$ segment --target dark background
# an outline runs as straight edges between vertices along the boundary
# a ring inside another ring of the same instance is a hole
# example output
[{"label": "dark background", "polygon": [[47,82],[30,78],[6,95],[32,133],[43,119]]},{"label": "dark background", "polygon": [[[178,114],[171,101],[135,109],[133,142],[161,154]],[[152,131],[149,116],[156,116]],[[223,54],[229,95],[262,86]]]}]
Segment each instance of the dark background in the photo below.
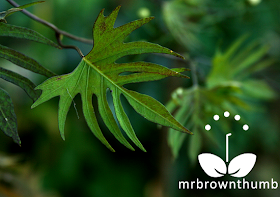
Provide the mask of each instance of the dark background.
[{"label": "dark background", "polygon": [[[220,179],[212,179],[205,174],[196,160],[190,158],[189,139],[185,140],[176,159],[173,158],[167,143],[167,128],[160,128],[139,115],[123,100],[126,110],[138,137],[148,152],[146,154],[137,148],[134,153],[123,146],[112,136],[99,117],[100,125],[105,136],[117,152],[112,153],[96,139],[87,126],[82,113],[80,97],[75,97],[79,116],[78,120],[74,107],[70,108],[65,127],[66,141],[62,140],[59,133],[57,120],[58,98],[53,99],[31,110],[32,100],[19,88],[2,80],[0,85],[8,91],[14,103],[17,116],[19,134],[22,142],[21,148],[4,134],[0,132],[0,196],[77,196],[106,197],[111,196],[132,197],[221,196],[279,196],[279,189],[275,190],[178,190],[178,180],[235,180],[227,176]],[[157,54],[148,54],[122,58],[117,62],[138,61],[148,61],[160,64],[170,68],[181,67],[190,68],[192,63],[196,64],[199,85],[204,86],[217,48],[227,49],[234,41],[244,34],[248,34],[248,41],[258,40],[261,45],[269,45],[270,49],[264,58],[275,58],[274,64],[252,76],[266,82],[274,93],[274,97],[265,100],[259,99],[253,100],[261,110],[253,111],[243,110],[251,130],[242,133],[238,124],[231,128],[234,135],[230,137],[231,151],[230,158],[245,152],[257,154],[257,161],[251,173],[245,179],[249,181],[268,181],[272,178],[280,183],[280,158],[279,149],[280,137],[279,132],[280,108],[278,95],[280,90],[279,70],[280,50],[280,0],[217,0],[191,0],[171,1],[151,0],[153,1],[93,0],[74,1],[66,0],[46,0],[46,2],[27,8],[30,12],[52,23],[61,29],[81,37],[92,38],[92,26],[101,9],[105,8],[105,15],[109,15],[116,6],[122,5],[115,26],[119,26],[142,17],[155,16],[155,19],[134,32],[128,37],[127,41],[145,40],[165,46],[185,56],[185,61],[171,57]],[[70,73],[78,64],[81,59],[75,50],[68,49],[60,50],[44,45],[24,40],[8,38],[0,38],[1,44],[22,52],[35,59],[42,65],[58,74]],[[171,98],[172,92],[179,87],[187,89],[193,85],[191,79],[168,78],[160,81],[132,85],[127,87],[149,95],[166,104]],[[20,13],[16,13],[7,18],[8,23],[30,28],[55,41],[54,31]],[[225,134],[212,135],[219,144],[207,143],[211,140],[204,137],[198,153],[210,152],[224,158]],[[37,85],[43,82],[46,78],[20,68],[1,58],[0,65],[28,77]],[[92,46],[65,38],[62,43],[76,45],[86,54],[91,50]],[[0,3],[0,12],[13,7],[3,0]],[[16,1],[21,5],[31,2],[27,0]],[[185,72],[192,78],[192,72]]]}]

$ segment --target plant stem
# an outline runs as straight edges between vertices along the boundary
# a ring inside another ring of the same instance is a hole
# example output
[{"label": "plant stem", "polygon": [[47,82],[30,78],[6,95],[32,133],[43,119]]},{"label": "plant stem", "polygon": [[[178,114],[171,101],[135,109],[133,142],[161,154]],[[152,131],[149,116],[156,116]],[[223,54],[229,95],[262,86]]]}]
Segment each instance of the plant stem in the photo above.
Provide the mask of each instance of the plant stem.
[{"label": "plant stem", "polygon": [[[23,13],[32,19],[39,22],[40,23],[49,27],[55,31],[55,32],[59,34],[64,35],[74,40],[75,40],[86,43],[91,44],[93,44],[93,40],[79,37],[76,36],[62,30],[61,30],[51,23],[48,22],[40,18],[35,15],[24,9],[25,10],[22,10]],[[9,3],[15,7],[19,7],[20,5],[15,2],[16,1],[10,0],[5,0]]]},{"label": "plant stem", "polygon": [[62,44],[61,40],[62,40],[61,36],[62,35],[57,32],[55,32],[56,34],[56,38],[59,45],[60,46],[63,48],[74,49],[78,52],[81,58],[85,57],[84,56],[82,52],[77,46],[71,45],[66,45]]}]

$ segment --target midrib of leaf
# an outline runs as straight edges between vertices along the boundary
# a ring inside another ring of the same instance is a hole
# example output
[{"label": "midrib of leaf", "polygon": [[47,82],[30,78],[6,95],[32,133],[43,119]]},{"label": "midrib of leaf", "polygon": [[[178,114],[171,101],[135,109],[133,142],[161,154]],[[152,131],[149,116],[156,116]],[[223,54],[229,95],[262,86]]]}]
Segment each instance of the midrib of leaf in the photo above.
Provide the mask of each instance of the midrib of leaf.
[{"label": "midrib of leaf", "polygon": [[5,115],[5,114],[2,109],[2,107],[0,107],[0,110],[2,114],[10,129],[11,130],[13,130],[11,125],[10,124],[10,123],[6,116]]},{"label": "midrib of leaf", "polygon": [[97,72],[104,78],[116,87],[124,94],[126,95],[131,99],[135,101],[145,108],[149,109],[149,110],[158,115],[168,122],[172,124],[172,122],[171,122],[165,117],[160,114],[156,112],[152,109],[149,107],[145,105],[143,105],[143,103],[133,97],[128,93],[126,92],[124,88],[121,87],[113,81],[99,69],[95,66],[88,60],[84,57],[83,59],[86,63],[90,65],[90,67],[94,69]]},{"label": "midrib of leaf", "polygon": [[[86,68],[84,64],[83,67],[79,75],[77,82],[74,87],[73,90],[74,91],[79,83],[83,73]],[[86,77],[87,75],[86,80],[86,84],[88,88],[88,83],[89,79],[88,81],[89,78],[87,74]]]}]

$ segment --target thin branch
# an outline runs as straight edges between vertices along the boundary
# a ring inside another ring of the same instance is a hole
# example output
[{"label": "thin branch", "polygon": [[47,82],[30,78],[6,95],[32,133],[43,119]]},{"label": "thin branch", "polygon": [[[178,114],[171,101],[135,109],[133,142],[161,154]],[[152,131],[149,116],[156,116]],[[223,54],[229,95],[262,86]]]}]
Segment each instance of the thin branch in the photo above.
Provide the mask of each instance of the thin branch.
[{"label": "thin branch", "polygon": [[71,45],[66,45],[62,44],[61,39],[62,35],[57,32],[55,32],[56,34],[56,38],[59,45],[63,48],[74,49],[78,52],[82,59],[84,56],[82,52],[77,46]]},{"label": "thin branch", "polygon": [[[79,37],[76,36],[62,30],[61,30],[51,23],[48,22],[40,18],[35,15],[24,9],[25,10],[22,10],[23,13],[32,19],[39,22],[40,23],[49,27],[55,31],[57,33],[68,37],[74,40],[75,40],[86,43],[91,44],[93,44],[93,40],[89,39],[87,39]],[[20,5],[15,2],[16,1],[10,0],[5,0],[9,3],[15,7],[19,7]]]}]

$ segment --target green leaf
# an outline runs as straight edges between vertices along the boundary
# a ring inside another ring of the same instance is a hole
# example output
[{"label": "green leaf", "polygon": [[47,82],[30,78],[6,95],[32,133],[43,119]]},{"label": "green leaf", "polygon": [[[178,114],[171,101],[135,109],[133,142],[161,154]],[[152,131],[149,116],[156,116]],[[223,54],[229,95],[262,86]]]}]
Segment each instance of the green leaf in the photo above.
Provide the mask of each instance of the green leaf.
[{"label": "green leaf", "polygon": [[[173,129],[170,128],[168,131],[168,143],[172,151],[172,154],[174,158],[178,158],[177,157],[185,139],[186,139],[187,136],[183,133],[178,132]],[[190,118],[193,111],[193,107],[189,104],[191,103],[186,102],[178,111],[175,116],[175,117],[181,124],[185,125]],[[188,125],[188,128],[190,128],[190,125]]]},{"label": "green leaf", "polygon": [[[177,41],[185,47],[190,50],[196,50],[201,49],[205,44],[199,39],[199,35],[204,26],[200,23],[197,23],[197,18],[202,18],[205,13],[201,7],[195,7],[195,10],[191,5],[190,7],[186,1],[165,1],[163,4],[163,18],[170,32]],[[206,34],[205,30],[203,34]],[[207,17],[212,17],[208,15]]]},{"label": "green leaf", "polygon": [[6,19],[5,18],[12,14],[16,12],[21,11],[26,8],[39,3],[43,3],[45,1],[36,1],[38,2],[34,2],[27,4],[14,8],[12,8],[6,11],[0,12],[0,22],[6,22]]},{"label": "green leaf", "polygon": [[27,93],[30,98],[34,101],[39,98],[40,92],[34,90],[36,86],[28,79],[16,73],[5,69],[0,67],[0,78],[1,78],[14,84],[20,87]]},{"label": "green leaf", "polygon": [[[204,136],[216,146],[220,147],[219,139],[215,130],[219,130],[225,134],[231,132],[233,128],[230,122],[226,121],[221,121],[218,126],[211,123],[215,114],[222,115],[225,111],[229,111],[231,115],[236,114],[244,114],[250,111],[254,113],[261,109],[260,104],[262,100],[267,100],[275,98],[275,93],[264,80],[259,79],[255,79],[251,76],[254,72],[262,70],[276,61],[266,55],[268,50],[267,46],[260,46],[257,41],[244,45],[247,36],[243,36],[234,42],[223,52],[218,49],[212,61],[213,63],[206,81],[205,87],[203,86],[195,85],[187,89],[181,89],[179,93],[173,92],[172,99],[168,105],[175,114],[175,118],[183,125],[190,129],[195,134],[192,136],[188,136],[189,141],[188,154],[192,162],[197,161],[197,156],[202,146],[207,145]],[[169,129],[168,142],[174,157],[177,156],[184,143],[185,137],[179,133]],[[205,125],[210,123],[212,127],[210,131],[205,131]],[[243,116],[243,121],[246,119]]]},{"label": "green leaf", "polygon": [[16,8],[24,9],[31,6],[41,3],[44,3],[46,1],[37,1],[35,2],[29,3],[18,7]]},{"label": "green leaf", "polygon": [[0,57],[6,59],[19,66],[26,69],[39,74],[43,75],[47,77],[51,77],[57,75],[40,65],[38,62],[27,56],[21,53],[9,48],[2,45],[0,45]]},{"label": "green leaf", "polygon": [[49,45],[60,49],[61,47],[45,37],[37,32],[33,30],[26,28],[12,25],[4,23],[0,23],[0,36],[6,36],[18,38],[26,39]]},{"label": "green leaf", "polygon": [[[132,141],[141,149],[145,152],[145,149],[137,138],[133,129],[120,101],[121,94],[125,97],[133,108],[140,114],[150,121],[184,132],[191,133],[177,121],[173,117],[162,104],[149,96],[125,89],[123,85],[130,83],[135,83],[162,79],[171,76],[189,78],[181,73],[187,69],[169,69],[156,64],[145,62],[138,62],[118,64],[114,62],[120,58],[127,55],[149,53],[164,53],[183,58],[182,56],[166,48],[159,45],[147,42],[135,42],[123,43],[124,40],[131,32],[150,21],[152,17],[134,21],[117,28],[113,28],[120,6],[119,6],[107,17],[103,16],[104,8],[100,13],[94,25],[93,31],[94,47],[87,56],[85,56],[77,67],[72,73],[51,78],[47,80],[36,88],[43,91],[41,97],[31,106],[33,108],[44,102],[56,96],[60,96],[59,109],[59,129],[62,137],[64,140],[64,127],[67,114],[73,99],[77,94],[81,94],[83,106],[83,112],[88,125],[96,137],[111,150],[114,151],[103,135],[98,125],[92,104],[92,99],[93,93],[97,98],[99,112],[104,122],[113,135],[124,145],[133,151],[134,149],[129,143],[123,135],[109,107],[106,97],[106,93],[108,89],[112,92],[114,106],[117,119],[121,127]],[[122,73],[129,73],[126,76]]]},{"label": "green leaf", "polygon": [[251,97],[264,100],[269,100],[275,98],[276,96],[275,92],[272,89],[265,81],[257,80],[250,79],[252,80],[247,80],[242,84],[242,88],[245,94]]},{"label": "green leaf", "polygon": [[0,21],[4,21],[4,22],[6,21],[5,18],[12,14],[16,12],[21,11],[26,8],[39,3],[43,3],[45,1],[36,1],[38,2],[34,2],[27,4],[14,8],[12,8],[6,11],[0,12]]},{"label": "green leaf", "polygon": [[0,22],[8,23],[7,22],[5,18],[10,15],[16,12],[21,11],[23,10],[20,8],[12,8],[6,11],[0,12]]},{"label": "green leaf", "polygon": [[267,53],[269,48],[266,46],[258,46],[258,42],[253,42],[246,46],[241,47],[245,41],[248,36],[246,35],[236,40],[224,53],[218,50],[218,51],[213,58],[213,64],[212,69],[207,78],[207,87],[211,88],[226,84],[243,80],[247,77],[254,72],[262,69],[266,67],[271,65],[275,61],[270,58],[265,60],[262,60]]},{"label": "green leaf", "polygon": [[194,135],[191,136],[188,149],[188,154],[190,158],[191,163],[194,164],[197,162],[197,157],[201,149],[201,144],[202,146],[201,139],[202,141],[201,136],[201,134],[198,128],[197,124],[192,130],[194,134]]},{"label": "green leaf", "polygon": [[20,139],[18,135],[17,127],[17,123],[16,116],[14,110],[13,104],[9,95],[7,92],[0,88],[0,129],[8,136],[13,138],[14,142],[20,145],[21,143]]}]

